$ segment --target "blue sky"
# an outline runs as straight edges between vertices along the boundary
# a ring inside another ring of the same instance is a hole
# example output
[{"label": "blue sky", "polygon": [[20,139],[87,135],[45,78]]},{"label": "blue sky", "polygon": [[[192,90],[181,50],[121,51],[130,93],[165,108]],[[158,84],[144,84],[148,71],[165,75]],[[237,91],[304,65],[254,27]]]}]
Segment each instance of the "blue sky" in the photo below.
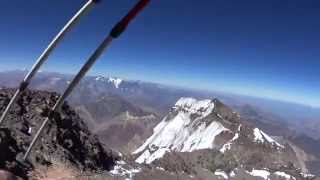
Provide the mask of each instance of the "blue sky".
[{"label": "blue sky", "polygon": [[[320,2],[316,0],[240,0],[203,0],[199,1],[187,0],[153,0],[148,8],[138,17],[121,38],[116,40],[92,70],[91,74],[107,75],[116,76],[128,79],[136,79],[200,89],[226,91],[242,94],[286,100],[320,107],[320,85],[319,81],[320,73],[320,10]],[[30,68],[43,49],[66,22],[85,2],[84,0],[74,1],[57,0],[53,1],[26,0],[3,0],[0,9],[0,70]],[[84,62],[110,30],[113,24],[121,17],[134,5],[136,1],[130,0],[102,0],[79,24],[67,37],[45,64],[44,70],[71,73],[77,72]]]}]

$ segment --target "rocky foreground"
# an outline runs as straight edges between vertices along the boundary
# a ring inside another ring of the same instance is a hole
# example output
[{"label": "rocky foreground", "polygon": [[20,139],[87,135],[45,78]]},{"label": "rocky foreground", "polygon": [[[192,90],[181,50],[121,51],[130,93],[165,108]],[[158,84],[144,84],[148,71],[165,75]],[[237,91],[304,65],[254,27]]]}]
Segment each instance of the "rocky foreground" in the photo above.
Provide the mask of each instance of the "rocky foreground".
[{"label": "rocky foreground", "polygon": [[[35,148],[33,150],[29,157],[28,162],[22,164],[18,159],[22,157],[31,141],[47,114],[49,109],[58,98],[58,94],[41,91],[26,91],[12,109],[5,122],[0,129],[0,169],[5,170],[0,172],[0,176],[8,176],[7,171],[12,173],[16,176],[26,179],[30,177],[34,170],[43,167],[48,167],[54,164],[62,164],[66,166],[71,167],[79,171],[101,172],[113,169],[117,156],[111,150],[107,150],[99,141],[95,135],[91,134],[84,122],[67,104],[64,104],[60,113],[50,121],[47,127]],[[9,89],[2,89],[0,92],[0,113],[2,113],[13,94],[15,90]]]}]

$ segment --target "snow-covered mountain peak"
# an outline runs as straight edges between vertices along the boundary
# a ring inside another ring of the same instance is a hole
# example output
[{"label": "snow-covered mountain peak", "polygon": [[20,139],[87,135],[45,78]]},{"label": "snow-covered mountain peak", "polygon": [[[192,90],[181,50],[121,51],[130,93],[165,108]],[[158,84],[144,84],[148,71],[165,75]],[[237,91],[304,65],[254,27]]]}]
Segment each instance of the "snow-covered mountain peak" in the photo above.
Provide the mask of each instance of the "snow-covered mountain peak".
[{"label": "snow-covered mountain peak", "polygon": [[236,149],[244,144],[247,146],[256,147],[261,146],[270,147],[269,151],[275,151],[282,150],[284,147],[261,130],[257,128],[242,123],[238,115],[218,100],[197,100],[193,98],[188,98],[184,97],[179,99],[175,104],[172,111],[153,129],[153,135],[148,138],[143,145],[138,148],[133,154],[137,155],[136,163],[148,163],[149,164],[158,159],[162,158],[166,153],[173,152],[190,152],[207,149],[214,149],[218,150],[222,153]]},{"label": "snow-covered mountain peak", "polygon": [[215,106],[214,101],[209,99],[203,100],[197,100],[193,98],[187,97],[181,97],[176,103],[174,107],[174,109],[179,110],[181,109],[187,112],[192,113],[196,113],[203,116],[204,117],[210,114],[213,110]]},{"label": "snow-covered mountain peak", "polygon": [[214,142],[215,138],[223,132],[230,131],[222,125],[219,121],[209,120],[206,117],[213,112],[215,106],[213,101],[209,100],[203,100],[199,101],[193,98],[180,98],[174,106],[174,111],[169,113],[154,129],[153,135],[139,148],[133,153],[136,154],[143,152],[137,160],[140,163],[150,163],[156,159],[163,157],[165,153],[172,151],[185,152],[191,152],[195,150],[206,149],[211,149],[215,147]]},{"label": "snow-covered mountain peak", "polygon": [[98,76],[94,79],[97,81],[106,81],[106,77],[102,76]]},{"label": "snow-covered mountain peak", "polygon": [[119,88],[120,84],[124,81],[123,80],[119,78],[109,77],[109,78],[102,76],[98,76],[94,79],[97,81],[106,82],[104,83],[109,83],[113,84],[115,88]]},{"label": "snow-covered mountain peak", "polygon": [[113,83],[116,88],[119,88],[120,84],[124,81],[122,79],[118,78],[111,78],[111,76],[108,80],[108,82]]}]

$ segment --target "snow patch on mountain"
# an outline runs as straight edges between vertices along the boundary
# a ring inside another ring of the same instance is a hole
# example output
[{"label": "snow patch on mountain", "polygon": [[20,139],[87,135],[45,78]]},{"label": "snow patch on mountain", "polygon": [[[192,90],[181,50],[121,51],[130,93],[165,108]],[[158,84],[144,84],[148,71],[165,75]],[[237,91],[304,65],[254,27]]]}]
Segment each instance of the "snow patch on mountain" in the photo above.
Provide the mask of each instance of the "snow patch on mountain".
[{"label": "snow patch on mountain", "polygon": [[286,173],[281,171],[277,171],[273,173],[271,173],[267,170],[265,169],[261,170],[253,169],[251,172],[247,171],[246,172],[251,175],[256,177],[260,177],[264,179],[265,180],[270,180],[270,176],[273,175],[280,177],[281,179],[290,180],[296,180],[296,178]]},{"label": "snow patch on mountain", "polygon": [[235,171],[238,169],[234,169],[236,170],[232,170],[229,175],[231,177],[235,177],[236,175]]},{"label": "snow patch on mountain", "polygon": [[174,109],[181,109],[190,113],[198,114],[203,116],[204,117],[208,115],[212,112],[214,108],[214,104],[212,100],[203,100],[199,101],[193,98],[189,98],[183,97],[184,98],[180,98],[176,103]]},{"label": "snow patch on mountain", "polygon": [[274,174],[283,178],[287,180],[293,179],[291,180],[296,180],[296,178],[291,176],[291,175],[288,174],[284,172],[278,171],[274,173]]},{"label": "snow patch on mountain", "polygon": [[149,164],[153,162],[154,160],[162,158],[165,154],[165,153],[170,152],[170,149],[164,148],[160,148],[160,149],[151,154],[149,151],[149,150],[144,151],[144,152],[141,156],[140,155],[138,159],[136,159],[136,162],[141,164],[144,163]]},{"label": "snow patch on mountain", "polygon": [[231,149],[232,142],[233,142],[239,138],[239,133],[236,133],[235,135],[230,141],[223,145],[223,146],[220,150],[220,152],[225,153],[223,152],[227,152],[226,151]]},{"label": "snow patch on mountain", "polygon": [[109,77],[108,82],[113,83],[116,88],[119,88],[120,84],[124,81],[122,79],[116,78],[110,78]]},{"label": "snow patch on mountain", "polygon": [[128,165],[127,164],[125,161],[117,161],[115,167],[114,165],[114,169],[110,171],[110,174],[114,176],[120,176],[125,177],[125,180],[133,180],[135,175],[136,174],[142,171],[142,169],[140,168],[135,168]]},{"label": "snow patch on mountain", "polygon": [[257,142],[264,143],[266,141],[277,146],[277,147],[284,148],[284,146],[279,143],[265,133],[261,130],[258,128],[254,128],[253,132],[254,136],[254,141]]},{"label": "snow patch on mountain", "polygon": [[204,149],[212,149],[214,146],[213,142],[214,142],[215,137],[221,133],[221,132],[229,130],[223,126],[223,125],[218,122],[212,122],[207,128],[205,123],[201,124],[197,130],[186,140],[184,146],[182,150],[182,152],[191,152],[195,150]]},{"label": "snow patch on mountain", "polygon": [[[296,178],[295,177],[291,175],[281,171],[271,172],[267,169],[253,169],[250,171],[244,171],[248,174],[254,177],[259,177],[259,179],[261,178],[265,180],[269,180],[274,179],[273,176],[277,176],[279,179],[288,180],[296,180]],[[214,172],[214,175],[221,177],[221,178],[218,179],[229,179],[235,177],[236,177],[239,172],[237,168],[233,170],[228,174],[226,172],[219,169]]]},{"label": "snow patch on mountain", "polygon": [[109,83],[113,84],[115,88],[119,88],[120,84],[124,81],[123,80],[119,78],[115,78],[111,77],[107,78],[102,76],[98,76],[94,79],[97,81],[106,82],[104,83]]},{"label": "snow patch on mountain", "polygon": [[232,149],[231,148],[232,143],[238,139],[240,135],[241,127],[242,126],[241,123],[238,127],[237,131],[232,139],[230,140],[225,144],[224,144],[220,150],[220,152],[224,153],[225,152],[228,150]]},{"label": "snow patch on mountain", "polygon": [[300,173],[301,176],[305,178],[314,178],[315,176],[316,175],[305,173]]},{"label": "snow patch on mountain", "polygon": [[250,172],[248,172],[249,174],[256,177],[260,177],[266,180],[269,180],[270,172],[266,170],[258,170],[254,169]]},{"label": "snow patch on mountain", "polygon": [[225,179],[229,179],[228,175],[223,171],[219,170],[216,170],[214,174],[217,176],[220,176]]}]

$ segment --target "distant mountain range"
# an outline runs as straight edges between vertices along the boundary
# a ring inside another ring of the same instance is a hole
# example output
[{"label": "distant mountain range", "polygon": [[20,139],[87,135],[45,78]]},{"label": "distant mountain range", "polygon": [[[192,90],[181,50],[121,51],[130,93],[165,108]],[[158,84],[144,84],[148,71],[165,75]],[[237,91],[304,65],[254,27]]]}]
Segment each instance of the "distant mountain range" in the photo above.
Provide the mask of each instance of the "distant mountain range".
[{"label": "distant mountain range", "polygon": [[[193,97],[202,99],[216,97],[229,106],[242,113],[242,109],[249,105],[257,110],[266,114],[277,122],[283,122],[291,129],[299,133],[305,134],[315,139],[320,139],[320,132],[319,128],[314,128],[320,126],[320,109],[318,109],[303,105],[274,100],[251,97],[221,92],[199,91],[145,82],[98,76],[87,76],[81,83],[69,100],[74,105],[82,104],[83,101],[90,102],[95,102],[105,96],[115,95],[147,112],[153,113],[159,116],[163,116],[180,97]],[[73,76],[59,73],[40,72],[32,82],[31,87],[36,89],[53,91],[61,93],[70,82]],[[23,77],[27,72],[18,70],[12,71],[0,72],[0,86],[9,87],[16,87]]]},{"label": "distant mountain range", "polygon": [[[126,80],[122,80],[118,78],[111,78],[99,76],[89,76],[84,79],[72,94],[68,100],[78,113],[87,123],[90,129],[99,135],[105,144],[113,144],[113,148],[119,149],[123,151],[130,152],[150,134],[152,128],[160,119],[173,103],[182,95],[193,95],[197,93],[189,90],[184,90],[146,82]],[[72,75],[67,75],[56,73],[40,72],[31,84],[31,89],[46,90],[62,93],[72,79]],[[17,87],[19,83],[27,72],[21,71],[0,72],[0,86],[7,87]],[[118,137],[117,139],[111,138],[108,134],[118,135],[113,137]]]}]

